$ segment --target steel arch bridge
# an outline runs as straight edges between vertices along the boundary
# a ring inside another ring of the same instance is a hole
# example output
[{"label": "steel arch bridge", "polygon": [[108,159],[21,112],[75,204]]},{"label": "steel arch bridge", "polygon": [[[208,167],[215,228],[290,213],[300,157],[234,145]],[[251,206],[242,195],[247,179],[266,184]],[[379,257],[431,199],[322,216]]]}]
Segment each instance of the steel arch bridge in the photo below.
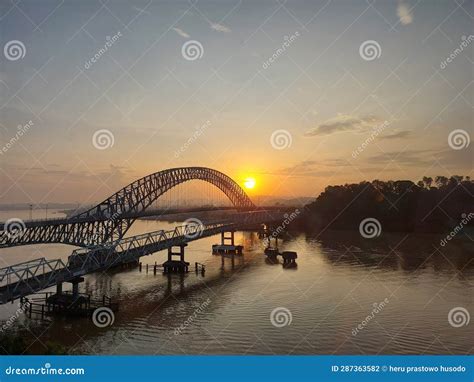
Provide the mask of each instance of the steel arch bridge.
[{"label": "steel arch bridge", "polygon": [[200,180],[208,182],[220,189],[238,210],[251,210],[255,208],[254,204],[238,184],[228,176],[214,169],[202,167],[182,167],[164,170],[146,176],[131,183],[106,199],[93,208],[69,218],[27,222],[13,231],[6,223],[0,226],[0,248],[31,244],[48,243],[59,243],[85,247],[114,243],[121,239],[133,223],[153,202],[170,189],[182,183],[193,180]]}]

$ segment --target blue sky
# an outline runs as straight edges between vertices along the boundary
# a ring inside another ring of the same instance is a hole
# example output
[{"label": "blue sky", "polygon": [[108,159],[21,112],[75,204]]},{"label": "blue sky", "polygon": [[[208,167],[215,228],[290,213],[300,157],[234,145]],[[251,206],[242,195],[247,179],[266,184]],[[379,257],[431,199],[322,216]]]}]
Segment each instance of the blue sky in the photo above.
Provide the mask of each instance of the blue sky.
[{"label": "blue sky", "polygon": [[[470,141],[473,131],[473,49],[474,1],[230,1],[56,1],[2,1],[0,8],[0,41],[2,48],[12,41],[20,41],[24,47],[24,57],[11,60],[4,51],[0,61],[0,134],[2,146],[11,143],[0,155],[1,202],[98,201],[140,176],[169,167],[196,165],[217,168],[240,181],[249,175],[258,179],[257,193],[291,197],[317,195],[326,185],[375,179],[419,179],[425,175],[473,175],[473,144],[454,150],[449,144],[449,133],[460,129]],[[101,150],[93,145],[94,133],[106,130],[114,145]],[[199,57],[191,61],[181,50],[186,42],[197,46]],[[363,57],[360,46],[366,43],[375,48],[375,57]],[[285,147],[274,147],[271,136],[284,134]],[[468,44],[442,69],[442,64],[464,42]],[[18,126],[30,122],[34,124],[17,140]],[[353,152],[365,142],[369,142],[359,154]]]}]

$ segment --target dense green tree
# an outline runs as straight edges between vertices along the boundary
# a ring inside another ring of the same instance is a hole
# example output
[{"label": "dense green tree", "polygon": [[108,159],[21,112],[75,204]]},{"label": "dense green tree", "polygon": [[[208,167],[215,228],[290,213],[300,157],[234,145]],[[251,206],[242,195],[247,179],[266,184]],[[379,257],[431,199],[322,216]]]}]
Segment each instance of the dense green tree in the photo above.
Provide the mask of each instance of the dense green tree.
[{"label": "dense green tree", "polygon": [[[329,186],[320,194],[316,200],[306,206],[305,225],[309,228],[357,229],[361,220],[368,217],[376,218],[382,225],[384,231],[400,231],[441,232],[450,229],[461,221],[464,214],[474,213],[474,184],[469,177],[454,175],[449,178],[442,176],[437,176],[434,181],[434,187],[432,177],[425,177],[417,183],[407,180],[362,182],[358,184],[347,184],[339,186]],[[470,219],[468,226],[474,224],[474,219]]]}]

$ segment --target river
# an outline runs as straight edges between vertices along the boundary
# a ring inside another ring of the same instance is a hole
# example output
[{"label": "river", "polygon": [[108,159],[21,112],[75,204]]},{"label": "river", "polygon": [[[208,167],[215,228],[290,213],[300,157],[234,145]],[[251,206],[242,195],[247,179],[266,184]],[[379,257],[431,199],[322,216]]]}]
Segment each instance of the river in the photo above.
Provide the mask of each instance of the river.
[{"label": "river", "polygon": [[[99,297],[106,293],[121,304],[111,327],[97,328],[90,319],[57,317],[47,320],[31,320],[21,315],[7,330],[12,335],[18,330],[33,342],[29,352],[42,353],[48,340],[63,346],[72,354],[473,354],[474,323],[458,327],[451,325],[447,315],[454,308],[463,308],[474,314],[474,279],[473,244],[467,240],[452,241],[445,248],[439,245],[440,237],[433,235],[382,234],[380,238],[373,240],[361,238],[358,233],[332,232],[316,237],[301,233],[291,234],[280,243],[280,250],[293,250],[298,252],[297,269],[284,269],[281,263],[271,264],[266,261],[261,241],[255,233],[236,233],[237,242],[245,246],[244,255],[236,260],[233,268],[230,260],[211,254],[211,245],[221,240],[217,235],[190,243],[186,250],[186,260],[193,264],[197,261],[206,265],[205,277],[191,272],[183,276],[139,272],[138,268],[88,275],[79,290]],[[39,257],[66,259],[74,247],[61,245],[35,245],[0,250],[0,262],[5,266]],[[138,220],[127,235],[174,227],[179,223]],[[15,316],[17,304],[0,305],[0,321]],[[165,259],[165,251],[140,259],[145,264],[162,263]],[[0,221],[11,217],[20,217],[17,211],[0,213]],[[58,211],[50,211],[51,218]]]}]

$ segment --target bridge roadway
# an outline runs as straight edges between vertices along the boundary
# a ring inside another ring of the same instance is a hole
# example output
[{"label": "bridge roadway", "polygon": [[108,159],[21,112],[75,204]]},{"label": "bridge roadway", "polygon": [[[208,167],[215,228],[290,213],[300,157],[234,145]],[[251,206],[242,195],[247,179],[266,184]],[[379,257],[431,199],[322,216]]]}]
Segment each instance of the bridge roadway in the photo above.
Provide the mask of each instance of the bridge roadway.
[{"label": "bridge roadway", "polygon": [[89,273],[106,270],[117,265],[138,260],[142,256],[146,256],[158,251],[223,232],[247,229],[255,226],[262,218],[262,213],[265,213],[265,221],[278,220],[274,215],[271,220],[267,211],[261,211],[252,214],[246,213],[239,214],[246,217],[238,221],[225,221],[200,225],[195,224],[183,226],[179,226],[172,230],[161,230],[125,238],[112,245],[105,245],[92,248],[82,248],[74,250],[68,258],[67,265],[61,259],[49,260],[42,258],[6,267],[0,269],[0,305],[37,292],[63,282],[71,282]]},{"label": "bridge roadway", "polygon": [[[235,211],[237,207],[231,206],[222,206],[218,207],[206,206],[200,207],[178,208],[167,208],[143,210],[144,211],[122,214],[121,213],[120,218],[129,219],[133,219],[147,217],[154,217],[158,218],[162,216],[202,212],[223,211]],[[105,215],[101,216],[90,215],[88,216],[71,216],[56,218],[41,219],[23,220],[25,228],[42,227],[52,225],[61,225],[73,223],[79,223],[100,221],[113,220],[114,216],[109,216]],[[279,211],[283,212],[288,211],[294,211],[296,207],[268,206],[254,207],[251,211]],[[5,222],[0,222],[0,231],[5,231]]]}]

